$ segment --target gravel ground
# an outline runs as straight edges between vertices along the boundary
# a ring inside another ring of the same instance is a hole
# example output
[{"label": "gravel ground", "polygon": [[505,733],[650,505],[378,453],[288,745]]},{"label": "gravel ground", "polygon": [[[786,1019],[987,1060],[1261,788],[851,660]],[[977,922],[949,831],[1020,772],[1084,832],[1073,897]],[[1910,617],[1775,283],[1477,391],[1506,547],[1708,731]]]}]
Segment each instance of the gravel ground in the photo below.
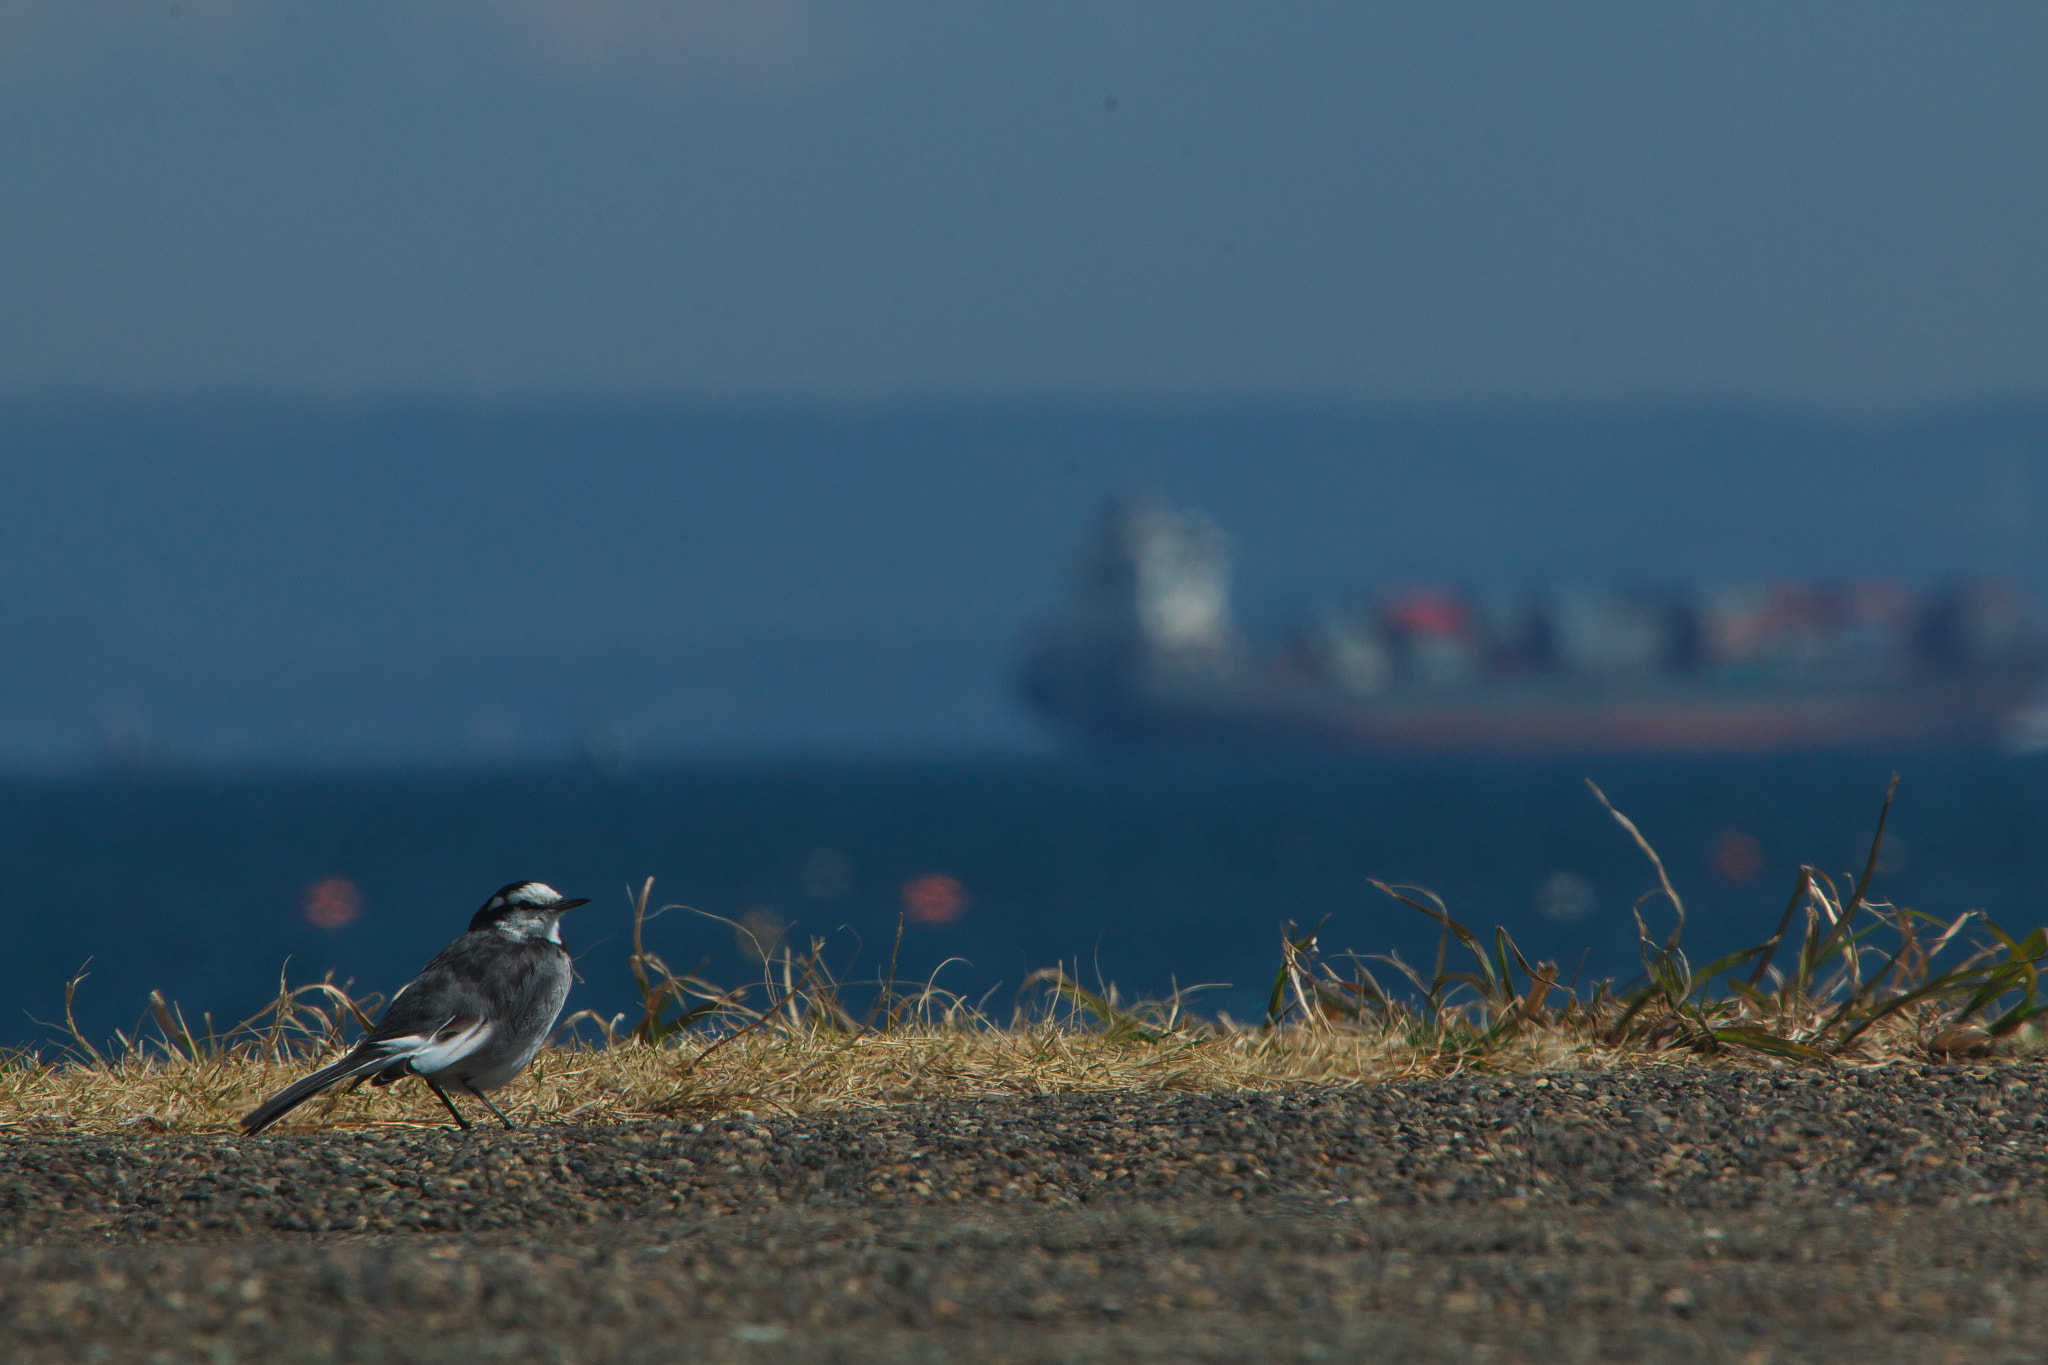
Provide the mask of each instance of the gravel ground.
[{"label": "gravel ground", "polygon": [[2047,1069],[2030,1064],[1971,1068],[1899,1066],[1855,1072],[1688,1070],[1439,1081],[1277,1094],[1058,1096],[805,1118],[727,1115],[697,1123],[464,1134],[425,1130],[273,1136],[12,1137],[0,1155],[0,1354],[13,1361],[806,1360],[1699,1360],[2032,1361],[2048,1358]]}]

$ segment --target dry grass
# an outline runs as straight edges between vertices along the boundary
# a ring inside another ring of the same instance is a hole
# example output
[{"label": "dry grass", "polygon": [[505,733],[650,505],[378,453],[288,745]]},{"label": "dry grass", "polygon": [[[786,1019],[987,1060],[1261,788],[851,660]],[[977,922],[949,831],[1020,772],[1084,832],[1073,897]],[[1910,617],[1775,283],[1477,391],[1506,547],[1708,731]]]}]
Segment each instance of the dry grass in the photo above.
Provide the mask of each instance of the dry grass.
[{"label": "dry grass", "polygon": [[[1315,932],[1286,932],[1265,1022],[1254,1026],[1191,1016],[1180,999],[1126,1004],[1053,968],[1031,978],[1037,1002],[1001,1025],[941,991],[899,993],[892,978],[866,987],[871,1001],[858,1019],[815,942],[804,957],[783,948],[755,986],[731,991],[674,971],[643,946],[651,879],[637,900],[631,965],[642,995],[638,1021],[579,1014],[500,1102],[519,1121],[603,1123],[745,1110],[797,1114],[900,1103],[1068,1092],[1257,1090],[1307,1084],[1354,1085],[1422,1075],[1671,1064],[1834,1066],[2034,1052],[2039,967],[2048,956],[2048,929],[2018,939],[1974,909],[1946,921],[1868,898],[1892,797],[1888,790],[1864,872],[1848,895],[1812,867],[1803,867],[1772,937],[1695,971],[1683,951],[1684,906],[1648,839],[1593,791],[1651,862],[1659,884],[1637,904],[1643,976],[1625,991],[1603,981],[1583,992],[1560,982],[1556,963],[1527,961],[1503,928],[1485,942],[1425,890],[1381,885],[1381,890],[1440,924],[1439,960],[1427,973],[1392,956],[1321,955]],[[324,982],[288,989],[262,1014],[219,1036],[195,1037],[176,1006],[152,995],[157,1034],[98,1048],[75,1030],[69,1049],[0,1056],[0,1131],[231,1131],[237,1118],[290,1079],[358,1042],[381,1003]],[[291,1127],[439,1126],[446,1116],[423,1086],[326,1096],[287,1120]],[[1659,940],[1640,913],[1645,903],[1663,902],[1674,926]]]},{"label": "dry grass", "polygon": [[[845,1035],[788,1031],[750,1035],[697,1062],[700,1046],[556,1047],[498,1098],[516,1122],[606,1123],[740,1111],[799,1114],[929,1100],[1089,1091],[1266,1089],[1294,1083],[1389,1079],[1431,1069],[1419,1053],[1357,1031],[1243,1030],[1203,1037],[1183,1035],[1156,1046],[1107,1041],[1102,1035],[1044,1023],[1021,1029],[921,1029]],[[54,1131],[227,1131],[244,1112],[309,1068],[310,1062],[271,1062],[238,1053],[191,1060],[133,1055],[100,1064],[17,1065],[0,1073],[0,1129]],[[315,1100],[288,1119],[283,1129],[447,1125],[446,1113],[423,1086],[411,1085]]]}]

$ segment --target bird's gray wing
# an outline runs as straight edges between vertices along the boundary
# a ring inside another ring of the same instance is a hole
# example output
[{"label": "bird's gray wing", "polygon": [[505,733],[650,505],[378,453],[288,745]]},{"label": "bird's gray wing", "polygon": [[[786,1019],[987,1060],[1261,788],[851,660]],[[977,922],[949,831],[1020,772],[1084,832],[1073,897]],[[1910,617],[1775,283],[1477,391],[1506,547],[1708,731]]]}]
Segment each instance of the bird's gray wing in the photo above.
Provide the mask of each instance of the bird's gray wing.
[{"label": "bird's gray wing", "polygon": [[409,1062],[412,1072],[433,1072],[445,1068],[487,1043],[496,1025],[491,1022],[496,1014],[486,996],[490,944],[471,933],[451,944],[394,998],[363,1045],[385,1058],[395,1069]]}]

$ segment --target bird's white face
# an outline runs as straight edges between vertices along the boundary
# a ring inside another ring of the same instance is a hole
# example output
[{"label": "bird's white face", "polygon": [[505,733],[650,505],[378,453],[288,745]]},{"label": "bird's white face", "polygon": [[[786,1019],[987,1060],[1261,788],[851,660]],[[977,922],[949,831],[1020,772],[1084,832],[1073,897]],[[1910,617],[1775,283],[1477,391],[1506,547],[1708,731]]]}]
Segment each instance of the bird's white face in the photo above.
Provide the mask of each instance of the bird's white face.
[{"label": "bird's white face", "polygon": [[586,903],[583,899],[567,899],[545,883],[523,882],[508,886],[491,897],[477,914],[471,929],[489,928],[508,938],[522,942],[539,940],[560,944],[559,918],[562,912]]},{"label": "bird's white face", "polygon": [[496,932],[516,941],[529,941],[538,939],[560,944],[559,915],[543,911],[515,909],[498,919],[493,927]]}]

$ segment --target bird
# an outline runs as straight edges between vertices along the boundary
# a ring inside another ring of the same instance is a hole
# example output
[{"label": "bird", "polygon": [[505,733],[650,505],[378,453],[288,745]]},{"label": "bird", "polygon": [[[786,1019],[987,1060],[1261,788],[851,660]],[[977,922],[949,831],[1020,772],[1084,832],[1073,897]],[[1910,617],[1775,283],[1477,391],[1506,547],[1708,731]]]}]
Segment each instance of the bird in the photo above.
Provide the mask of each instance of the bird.
[{"label": "bird", "polygon": [[346,1081],[351,1091],[366,1081],[379,1088],[413,1075],[421,1077],[464,1131],[472,1127],[444,1086],[466,1090],[509,1130],[517,1127],[484,1093],[507,1084],[530,1063],[559,1016],[571,984],[572,966],[559,932],[560,915],[589,901],[566,898],[546,883],[522,880],[502,887],[474,913],[467,932],[449,944],[395,996],[369,1035],[344,1058],[290,1085],[244,1117],[239,1126],[247,1136],[264,1131],[302,1103]]}]

